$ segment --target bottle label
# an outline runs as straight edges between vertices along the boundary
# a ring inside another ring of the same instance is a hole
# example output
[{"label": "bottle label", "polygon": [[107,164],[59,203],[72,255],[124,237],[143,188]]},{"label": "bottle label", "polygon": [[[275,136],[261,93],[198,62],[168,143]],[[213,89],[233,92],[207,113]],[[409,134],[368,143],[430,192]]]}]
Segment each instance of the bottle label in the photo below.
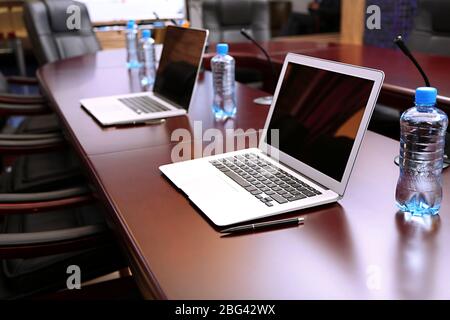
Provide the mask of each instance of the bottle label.
[{"label": "bottle label", "polygon": [[212,66],[213,76],[213,82],[216,94],[226,96],[230,96],[233,94],[234,84],[235,79],[234,78],[234,68],[226,63],[221,62],[217,62]]}]

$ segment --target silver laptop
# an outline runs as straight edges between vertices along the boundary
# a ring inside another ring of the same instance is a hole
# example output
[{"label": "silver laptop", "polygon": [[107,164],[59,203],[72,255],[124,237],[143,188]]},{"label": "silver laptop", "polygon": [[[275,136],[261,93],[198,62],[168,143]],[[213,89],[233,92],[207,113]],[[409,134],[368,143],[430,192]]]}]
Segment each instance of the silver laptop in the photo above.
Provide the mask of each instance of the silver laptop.
[{"label": "silver laptop", "polygon": [[258,147],[161,166],[160,170],[208,217],[219,227],[338,201],[343,197],[355,160],[381,88],[384,77],[384,72],[295,54],[287,54],[274,97]]},{"label": "silver laptop", "polygon": [[153,92],[149,92],[83,99],[80,102],[83,107],[104,126],[143,123],[149,120],[178,116],[186,114],[191,102],[200,68],[208,34],[207,30],[167,26],[163,48],[156,75]]}]

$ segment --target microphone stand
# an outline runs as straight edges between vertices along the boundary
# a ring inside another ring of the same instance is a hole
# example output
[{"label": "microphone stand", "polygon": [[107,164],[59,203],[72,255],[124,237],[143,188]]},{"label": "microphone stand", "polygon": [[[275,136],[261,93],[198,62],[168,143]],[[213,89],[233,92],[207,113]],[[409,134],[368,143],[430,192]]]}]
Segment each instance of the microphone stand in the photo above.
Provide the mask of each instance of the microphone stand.
[{"label": "microphone stand", "polygon": [[427,87],[431,87],[429,79],[420,65],[406,45],[403,40],[402,36],[400,35],[394,39],[394,42],[407,57],[411,60],[418,70],[423,78],[425,83]]},{"label": "microphone stand", "polygon": [[[245,38],[249,40],[263,53],[269,64],[271,68],[271,70],[272,76],[275,81],[277,80],[275,69],[272,61],[269,54],[245,29],[241,29],[240,32]],[[273,97],[272,95],[270,96],[265,96],[256,98],[253,102],[257,104],[264,105],[271,105],[273,101]]]},{"label": "microphone stand", "polygon": [[[160,17],[156,11],[153,11],[153,15],[154,15],[157,22],[164,22]],[[179,25],[175,19],[170,19],[170,20],[175,26],[179,26]]]},{"label": "microphone stand", "polygon": [[[429,79],[423,69],[413,55],[409,49],[404,42],[402,37],[403,36],[399,35],[394,39],[394,42],[397,46],[402,52],[406,56],[410,59],[415,66],[417,68],[424,80],[426,88],[427,87],[431,87]],[[448,151],[446,150],[444,157],[444,162],[443,169],[446,169],[450,164],[450,160],[448,154],[447,156]],[[399,156],[397,156],[394,160],[394,161],[398,166],[399,164]],[[450,141],[450,137],[447,131],[446,133],[446,141]],[[447,147],[447,142],[446,145]]]}]

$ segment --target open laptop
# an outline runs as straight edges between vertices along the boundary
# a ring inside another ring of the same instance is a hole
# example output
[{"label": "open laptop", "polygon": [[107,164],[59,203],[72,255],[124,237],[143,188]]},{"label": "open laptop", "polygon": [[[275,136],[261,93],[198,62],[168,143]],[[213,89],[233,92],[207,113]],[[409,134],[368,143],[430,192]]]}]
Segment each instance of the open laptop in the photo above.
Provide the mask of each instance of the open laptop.
[{"label": "open laptop", "polygon": [[83,107],[104,126],[127,124],[144,123],[149,120],[184,115],[189,109],[202,60],[208,34],[206,30],[169,26],[166,30],[165,38],[160,60],[155,79],[153,92],[149,92],[83,99],[80,102]]},{"label": "open laptop", "polygon": [[160,170],[179,188],[183,191],[198,208],[218,226],[223,226],[338,201],[343,197],[348,181],[384,79],[384,73],[380,71],[294,54],[288,54],[285,60],[265,126],[258,148],[247,149],[229,153],[161,166]]}]

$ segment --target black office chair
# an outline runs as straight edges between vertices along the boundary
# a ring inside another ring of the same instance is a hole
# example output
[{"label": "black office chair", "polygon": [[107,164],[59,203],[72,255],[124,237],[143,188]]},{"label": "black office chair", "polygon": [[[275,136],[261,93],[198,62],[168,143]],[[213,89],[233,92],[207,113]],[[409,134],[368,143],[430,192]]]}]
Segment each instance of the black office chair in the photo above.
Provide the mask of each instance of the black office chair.
[{"label": "black office chair", "polygon": [[[10,163],[3,165],[0,177],[0,298],[19,298],[65,288],[66,270],[67,266],[73,264],[80,266],[83,271],[83,281],[127,267],[126,263],[107,229],[105,221],[98,209],[87,205],[95,201],[91,189],[83,176],[78,159],[68,146],[62,149],[62,143],[59,150],[53,152],[30,154],[9,159]],[[55,145],[53,134],[37,133],[9,133],[0,135],[0,150],[2,155],[33,152],[53,149]],[[108,243],[104,243],[102,239],[108,239]]]},{"label": "black office chair", "polygon": [[270,10],[268,1],[262,0],[207,0],[202,3],[203,26],[210,31],[209,36],[209,41],[214,43],[221,42],[241,42],[247,40],[239,33],[242,28],[247,29],[257,41],[266,41],[270,39]]},{"label": "black office chair", "polygon": [[117,249],[116,244],[110,233],[98,208],[91,205],[71,208],[52,210],[47,212],[7,215],[0,224],[0,299],[14,299],[30,297],[45,293],[54,292],[67,288],[66,282],[69,275],[67,271],[69,266],[74,265],[80,268],[82,282],[119,270],[127,266],[124,258]]},{"label": "black office chair", "polygon": [[314,19],[312,15],[304,13],[298,12],[291,12],[287,20],[280,33],[281,36],[303,35],[308,34],[312,34],[316,32],[316,28]]},{"label": "black office chair", "polygon": [[[34,1],[28,1],[24,3],[23,15],[24,23],[31,41],[34,54],[41,65],[59,60],[81,55],[95,52],[101,49],[100,45],[93,31],[92,26],[86,6],[82,3],[69,0],[38,0]],[[24,121],[22,125],[18,130],[21,132],[36,133],[49,133],[58,130],[59,124],[56,115],[45,115],[47,116],[31,117]],[[66,10],[71,6],[77,6],[80,10],[80,29],[72,29],[72,26],[68,27],[67,20],[70,17]]]},{"label": "black office chair", "polygon": [[413,29],[408,38],[408,45],[411,50],[416,51],[440,55],[450,56],[450,21],[449,17],[450,9],[450,1],[434,0],[418,0],[418,13],[415,19]]},{"label": "black office chair", "polygon": [[[16,94],[12,93],[10,89],[11,85],[18,85],[22,86],[29,85],[36,86],[38,83],[36,78],[19,76],[5,76],[0,71],[0,106],[5,108],[9,107],[15,109],[25,111],[31,113],[41,113],[48,110],[45,97],[39,94]],[[14,105],[7,105],[9,104],[16,104]]]},{"label": "black office chair", "polygon": [[340,28],[341,6],[341,0],[322,0],[320,3],[319,9],[315,10],[309,10],[309,11],[315,22],[315,31],[320,33],[333,32],[339,32]]},{"label": "black office chair", "polygon": [[401,112],[397,109],[378,103],[377,103],[370,121],[369,126],[369,130],[373,131],[396,140],[400,140],[400,120]]},{"label": "black office chair", "polygon": [[310,9],[308,13],[295,12],[291,13],[284,27],[281,32],[281,35],[285,36],[305,34],[322,33],[328,33],[339,32],[340,28],[340,0],[322,0],[318,9],[314,10]]},{"label": "black office chair", "polygon": [[[23,15],[24,23],[31,41],[34,54],[41,65],[63,59],[94,52],[100,50],[100,45],[92,29],[92,26],[86,6],[82,3],[69,0],[36,0],[34,1],[28,1],[24,3]],[[59,130],[59,123],[57,117],[53,114],[42,116],[27,118],[18,129],[19,132],[36,134],[40,133],[47,134]],[[66,24],[69,17],[67,10],[71,6],[78,6],[80,15],[80,28],[76,30]]]},{"label": "black office chair", "polygon": [[[0,258],[22,258],[22,252],[27,259],[1,261],[0,278],[0,296],[9,298],[24,297],[42,290],[54,290],[64,288],[66,275],[64,266],[71,264],[79,265],[86,276],[83,280],[123,268],[126,264],[113,240],[108,237],[109,232],[102,214],[92,206],[79,207],[94,200],[92,193],[81,172],[79,162],[69,149],[56,152],[36,154],[19,157],[11,164],[6,166],[0,178],[0,232]],[[33,1],[25,4],[24,16],[27,28],[33,42],[34,50],[41,64],[97,50],[100,46],[91,46],[89,39],[84,46],[85,35],[86,17],[87,12],[84,5],[71,1]],[[82,30],[62,34],[62,20],[65,20],[67,7],[74,4],[80,6],[82,15]],[[27,136],[36,135],[45,135],[47,122],[26,121],[17,129],[27,132]],[[22,148],[14,150],[18,146],[12,146],[13,152],[36,152],[31,148]],[[107,246],[98,239],[109,238]],[[3,153],[12,150],[0,148]],[[51,29],[45,28],[46,23]]]},{"label": "black office chair", "polygon": [[[24,2],[23,15],[24,23],[31,42],[33,51],[40,65],[59,60],[95,52],[101,49],[100,45],[93,31],[92,26],[86,6],[82,3],[69,0],[37,0]],[[56,116],[51,116],[31,118],[24,123],[20,130],[27,131],[32,133],[53,131],[58,124]],[[70,17],[66,10],[71,6],[78,6],[80,15],[80,29],[70,29],[73,27],[67,25],[67,19]]]},{"label": "black office chair", "polygon": [[127,264],[109,230],[101,208],[95,205],[95,198],[90,187],[80,173],[79,162],[74,153],[69,150],[68,152],[41,153],[19,157],[0,176],[0,299],[21,298],[42,293],[51,292],[65,288],[66,270],[69,265],[76,265],[81,268],[83,281],[125,268]]},{"label": "black office chair", "polygon": [[[233,42],[243,42],[248,40],[240,34],[240,30],[244,28],[258,41],[265,41],[269,40],[271,36],[270,9],[268,1],[264,0],[205,0],[202,4],[203,27],[209,30],[208,42],[215,43],[224,42],[228,43]],[[263,78],[262,73],[257,70],[236,64],[236,80],[240,82],[260,86]]]},{"label": "black office chair", "polygon": [[[19,298],[65,288],[66,270],[68,265],[75,264],[83,269],[83,281],[126,267],[126,263],[113,240],[99,209],[90,205],[95,199],[80,169],[80,161],[67,145],[66,149],[52,152],[31,154],[12,158],[1,170],[0,179],[0,298]],[[35,151],[32,145],[24,145],[23,141],[14,136],[28,136],[32,134],[9,134],[10,138],[15,144],[9,147],[0,139],[0,150],[2,154],[23,152],[27,153]],[[46,134],[34,134],[41,137]],[[0,138],[8,134],[0,134]]]},{"label": "black office chair", "polygon": [[[66,0],[37,0],[24,2],[24,11],[23,15],[26,28],[33,46],[34,53],[41,64],[97,51],[100,47],[93,31],[89,16],[85,5],[76,1]],[[33,117],[29,117],[17,128],[20,133],[26,132],[30,136],[49,136],[54,128],[59,126],[58,120],[55,114],[44,115],[46,116]],[[55,160],[53,155],[43,155],[39,161],[43,163],[46,156],[48,156],[49,165],[40,168],[40,175],[55,175],[65,176],[64,172],[64,164],[57,168],[51,167],[55,165]],[[72,30],[66,23],[69,17],[68,8],[75,6],[79,7],[80,19],[80,29],[76,30]],[[27,162],[36,161],[37,156],[34,156]],[[71,183],[73,179],[69,179],[68,183]],[[61,159],[66,155],[60,155]],[[15,139],[16,143],[20,139]],[[20,152],[26,152],[21,149]]]},{"label": "black office chair", "polygon": [[[100,47],[93,31],[89,16],[85,5],[76,1],[66,0],[37,0],[24,2],[24,11],[23,15],[26,28],[33,46],[34,53],[41,64],[97,51]],[[17,129],[18,133],[26,133],[28,136],[35,137],[43,136],[47,139],[51,136],[53,131],[59,129],[59,121],[55,114],[42,115],[44,116],[28,117]],[[71,30],[66,23],[69,16],[67,9],[71,6],[77,6],[79,9],[81,26],[79,30]],[[14,135],[15,139],[11,145],[15,147],[14,143],[23,142]],[[49,155],[48,163],[52,164],[55,160],[53,156]],[[41,170],[48,170],[52,169],[51,165],[41,168]],[[63,167],[56,169],[63,176]],[[31,160],[36,160],[36,156],[31,158]],[[52,174],[56,171],[51,171],[47,174]],[[64,158],[65,154],[59,157]],[[44,162],[41,158],[40,163]],[[20,152],[25,151],[21,149]]]},{"label": "black office chair", "polygon": [[[10,88],[10,84],[21,85],[37,85],[36,79],[25,77],[4,77],[0,71],[0,113],[1,117],[0,126],[0,153],[6,152],[10,153],[14,150],[22,151],[28,149],[36,151],[41,150],[45,150],[51,147],[58,147],[64,143],[64,139],[60,130],[58,118],[55,114],[52,114],[45,98],[39,94],[24,95],[11,93]],[[9,125],[7,119],[15,116],[26,116],[20,123],[13,126]]]},{"label": "black office chair", "polygon": [[[68,0],[44,0],[40,1],[28,1],[24,3],[24,13],[23,11],[24,22],[32,44],[34,54],[41,65],[59,60],[95,52],[101,50],[99,42],[92,28],[92,24],[85,4],[79,2]],[[77,6],[80,10],[80,29],[73,28],[67,25],[67,20],[69,16],[66,9],[71,6]]]}]

